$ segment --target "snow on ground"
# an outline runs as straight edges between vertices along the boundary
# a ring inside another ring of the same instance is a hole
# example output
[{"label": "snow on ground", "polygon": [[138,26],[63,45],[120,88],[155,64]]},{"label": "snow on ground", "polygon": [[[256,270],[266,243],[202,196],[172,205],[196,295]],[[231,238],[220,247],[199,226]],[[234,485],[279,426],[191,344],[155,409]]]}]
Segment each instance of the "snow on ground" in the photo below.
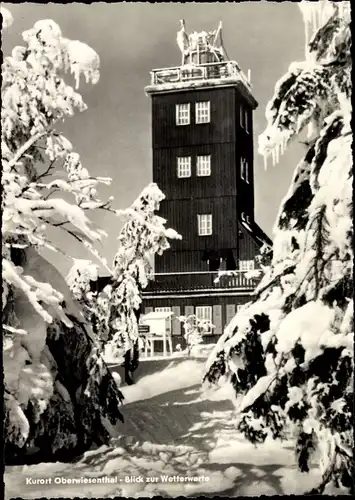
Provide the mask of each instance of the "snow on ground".
[{"label": "snow on ground", "polygon": [[[140,379],[136,384],[122,388],[126,404],[155,397],[165,393],[169,393],[175,390],[179,390],[200,384],[203,376],[204,364],[204,360],[192,359],[185,359],[182,361],[173,357],[164,370],[164,374],[158,371],[147,375]],[[156,357],[153,361],[163,361],[166,365],[167,358]],[[142,364],[149,363],[149,359],[140,363]]]},{"label": "snow on ground", "polygon": [[[54,463],[7,467],[5,473],[5,498],[20,497],[26,499],[67,497],[108,498],[116,496],[149,497],[160,495],[164,497],[204,495],[212,497],[217,494],[227,496],[301,494],[314,486],[319,479],[317,468],[313,467],[309,474],[298,472],[294,457],[292,443],[267,442],[256,448],[235,431],[234,406],[230,399],[230,390],[226,385],[214,393],[201,391],[200,383],[204,368],[204,359],[177,358],[162,360],[146,360],[141,363],[141,375],[134,386],[121,387],[126,399],[123,411],[125,422],[122,426],[122,435],[107,446],[88,452],[79,460],[72,464]],[[37,479],[42,484],[35,484]]]}]

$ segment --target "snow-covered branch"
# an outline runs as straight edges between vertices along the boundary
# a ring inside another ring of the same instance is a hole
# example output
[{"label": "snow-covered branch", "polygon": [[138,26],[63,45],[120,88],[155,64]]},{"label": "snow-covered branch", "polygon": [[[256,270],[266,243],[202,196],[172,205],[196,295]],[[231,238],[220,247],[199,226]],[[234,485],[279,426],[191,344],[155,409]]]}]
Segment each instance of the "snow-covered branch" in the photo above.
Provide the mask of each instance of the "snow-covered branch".
[{"label": "snow-covered branch", "polygon": [[13,17],[10,11],[7,9],[3,7],[0,7],[0,13],[2,17],[2,25],[3,29],[6,29],[10,27],[13,23]]},{"label": "snow-covered branch", "polygon": [[38,132],[31,137],[24,143],[7,163],[6,167],[8,171],[9,170],[11,169],[15,166],[17,166],[19,161],[26,152],[40,139],[44,136],[51,133],[51,132],[52,131],[48,130],[46,131],[42,131]]},{"label": "snow-covered branch", "polygon": [[[49,304],[61,317],[60,296],[48,288],[48,297],[43,296],[43,285],[21,275],[21,269],[11,263],[11,248],[45,247],[63,252],[48,236],[48,226],[64,230],[91,251],[100,261],[104,261],[92,244],[104,237],[104,231],[93,229],[87,213],[95,208],[111,210],[111,199],[105,202],[98,199],[96,189],[99,183],[110,184],[110,178],[95,178],[82,166],[79,155],[73,151],[72,143],[54,128],[63,119],[87,108],[81,97],[65,80],[66,73],[73,73],[78,87],[81,73],[88,82],[97,83],[99,76],[99,58],[95,51],[83,43],[64,38],[58,25],[52,20],[37,21],[33,28],[22,33],[25,46],[15,47],[10,56],[5,57],[2,70],[2,162],[3,166],[2,185],[4,195],[2,199],[3,222],[2,226],[3,246],[3,256],[6,260],[2,278],[10,285],[21,288],[37,312],[48,322],[52,321],[52,315],[40,304]],[[45,184],[42,180],[49,175],[55,176],[61,167],[69,179],[55,179]],[[72,195],[74,199],[72,203],[59,197],[53,198],[54,193],[64,193]],[[12,18],[6,9],[1,9],[5,25]],[[36,170],[40,162],[48,164],[41,174]],[[62,168],[56,161],[62,158]]]},{"label": "snow-covered branch", "polygon": [[[345,59],[349,60],[350,53],[343,49],[351,44],[350,23],[350,1],[336,2],[325,0],[321,0],[317,2],[301,1],[299,5],[305,22],[306,34],[306,61],[292,63],[287,74],[279,80],[275,87],[274,96],[267,105],[266,114],[268,125],[264,133],[259,136],[259,151],[266,160],[271,154],[274,164],[278,162],[280,156],[285,150],[292,137],[299,134],[308,124],[308,141],[312,140],[318,136],[324,120],[332,111],[332,102],[341,99],[339,88],[347,85],[348,77],[348,68],[342,66],[341,77],[337,71],[337,65],[330,65],[330,55],[333,62]],[[313,37],[309,33],[312,25]]]}]

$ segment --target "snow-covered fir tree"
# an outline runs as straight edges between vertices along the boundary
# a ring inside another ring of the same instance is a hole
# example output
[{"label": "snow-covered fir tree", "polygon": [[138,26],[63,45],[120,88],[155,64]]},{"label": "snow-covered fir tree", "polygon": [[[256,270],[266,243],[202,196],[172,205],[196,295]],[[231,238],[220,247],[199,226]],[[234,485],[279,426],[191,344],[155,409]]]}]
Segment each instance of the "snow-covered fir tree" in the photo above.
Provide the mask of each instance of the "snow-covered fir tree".
[{"label": "snow-covered fir tree", "polygon": [[168,239],[180,239],[181,237],[174,229],[164,227],[167,221],[156,214],[161,202],[166,197],[155,183],[151,183],[142,192],[129,209],[124,210],[119,213],[126,221],[118,237],[119,247],[114,258],[111,283],[107,285],[97,298],[97,315],[99,323],[98,332],[110,346],[113,354],[123,355],[135,346],[138,339],[138,321],[142,300],[141,292],[147,287],[153,271],[152,267],[154,255],[160,255],[170,247]]},{"label": "snow-covered fir tree", "polygon": [[[43,459],[65,451],[82,450],[91,445],[92,439],[101,444],[110,436],[109,426],[115,424],[120,415],[118,405],[122,397],[98,352],[82,313],[61,276],[41,254],[42,248],[66,254],[66,250],[48,236],[54,232],[65,233],[80,242],[99,258],[93,244],[104,236],[103,231],[93,228],[86,213],[93,209],[111,210],[110,202],[103,202],[98,198],[96,189],[99,183],[110,183],[109,179],[92,177],[84,167],[69,141],[57,128],[63,120],[78,111],[84,111],[86,106],[77,90],[82,76],[94,85],[99,79],[99,58],[95,51],[82,42],[65,38],[57,24],[51,20],[41,20],[22,34],[24,45],[15,47],[9,57],[5,57],[2,66],[2,111],[1,115],[2,185],[2,305],[4,338],[5,428],[6,458],[24,455],[29,448],[40,450]],[[5,28],[12,23],[12,15],[5,9],[1,9]],[[67,82],[69,73],[73,74],[76,90]]]},{"label": "snow-covered fir tree", "polygon": [[195,347],[203,343],[203,335],[210,333],[215,326],[208,320],[199,318],[194,314],[187,316],[179,316],[178,319],[182,324],[184,331],[184,337],[186,341],[188,354],[190,355]]},{"label": "snow-covered fir tree", "polygon": [[268,104],[266,114],[268,125],[259,142],[259,151],[266,157],[271,155],[275,162],[291,140],[308,128],[307,152],[296,168],[290,188],[282,202],[274,230],[274,239],[271,264],[254,294],[254,300],[231,320],[209,359],[205,379],[212,383],[222,380],[232,382],[239,400],[239,429],[254,443],[262,442],[268,435],[277,438],[295,437],[295,449],[301,471],[308,471],[313,458],[318,457],[323,480],[311,493],[322,493],[330,482],[354,492],[353,429],[353,267],[352,185],[351,78],[352,61],[351,57],[350,2],[317,1],[299,3],[306,26],[306,61],[291,64],[288,73],[276,84],[274,96]]},{"label": "snow-covered fir tree", "polygon": [[168,240],[182,238],[173,229],[164,227],[167,221],[156,214],[161,202],[165,197],[156,184],[150,183],[142,192],[130,208],[116,212],[126,221],[118,237],[119,247],[114,259],[113,268],[110,272],[107,285],[101,291],[93,292],[90,285],[97,280],[97,266],[86,260],[76,260],[67,277],[68,284],[73,294],[81,303],[88,318],[91,322],[101,348],[111,357],[122,358],[129,352],[128,362],[130,371],[134,371],[138,364],[139,349],[138,340],[138,324],[142,300],[142,292],[147,286],[149,281],[152,277],[152,263],[156,254],[160,255],[170,247]]}]

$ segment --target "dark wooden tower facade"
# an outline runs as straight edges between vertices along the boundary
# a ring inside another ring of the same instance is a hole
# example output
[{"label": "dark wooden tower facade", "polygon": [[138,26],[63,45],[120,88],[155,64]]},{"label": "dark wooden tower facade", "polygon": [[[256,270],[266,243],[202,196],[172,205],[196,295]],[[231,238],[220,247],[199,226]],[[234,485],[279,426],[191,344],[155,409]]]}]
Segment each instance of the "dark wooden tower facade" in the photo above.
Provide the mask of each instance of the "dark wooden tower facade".
[{"label": "dark wooden tower facade", "polygon": [[[161,215],[167,219],[168,223],[182,235],[182,241],[173,242],[172,249],[156,259],[155,268],[156,273],[187,271],[217,271],[221,266],[231,270],[236,270],[239,256],[238,219],[244,214],[247,220],[254,220],[253,151],[253,138],[251,132],[253,102],[243,97],[235,86],[201,89],[165,94],[156,93],[152,96],[153,106],[153,179],[167,197],[161,207]],[[190,123],[186,125],[176,125],[175,111],[182,103],[190,108]],[[210,120],[205,123],[196,123],[197,110],[200,103],[206,104],[210,109]],[[205,232],[199,228],[199,215],[211,215],[205,220],[209,227]],[[244,128],[239,119],[242,108],[243,117],[248,116],[249,132]]]},{"label": "dark wooden tower facade", "polygon": [[[245,273],[255,268],[255,257],[262,245],[271,242],[254,221],[253,122],[253,111],[258,105],[251,91],[251,84],[236,62],[227,59],[221,40],[221,26],[212,33],[194,33],[188,37],[182,28],[178,35],[178,43],[182,53],[182,66],[152,70],[151,83],[145,90],[152,100],[153,179],[167,197],[161,204],[160,215],[182,236],[182,240],[173,241],[170,249],[155,259],[155,278],[144,294],[144,312],[159,308],[171,308],[175,316],[192,314],[211,319],[216,328],[213,334],[206,336],[206,342],[214,342],[236,311],[237,307],[248,301],[256,283],[254,279],[246,279]],[[184,344],[179,320],[172,320],[172,331],[176,343]],[[224,276],[216,282],[218,271],[235,271],[233,277]]]}]

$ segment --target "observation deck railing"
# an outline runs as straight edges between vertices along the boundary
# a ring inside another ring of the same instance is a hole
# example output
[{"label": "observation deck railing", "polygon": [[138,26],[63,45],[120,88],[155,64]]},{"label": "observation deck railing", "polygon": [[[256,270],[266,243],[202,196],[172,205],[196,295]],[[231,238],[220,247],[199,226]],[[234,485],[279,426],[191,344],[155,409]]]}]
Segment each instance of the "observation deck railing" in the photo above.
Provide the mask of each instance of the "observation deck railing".
[{"label": "observation deck railing", "polygon": [[168,68],[154,69],[151,72],[151,86],[166,84],[179,83],[202,80],[202,81],[219,79],[219,80],[235,78],[241,80],[250,91],[252,87],[250,80],[241,69],[236,61],[221,61],[223,62],[204,63],[195,65],[191,64]]}]

